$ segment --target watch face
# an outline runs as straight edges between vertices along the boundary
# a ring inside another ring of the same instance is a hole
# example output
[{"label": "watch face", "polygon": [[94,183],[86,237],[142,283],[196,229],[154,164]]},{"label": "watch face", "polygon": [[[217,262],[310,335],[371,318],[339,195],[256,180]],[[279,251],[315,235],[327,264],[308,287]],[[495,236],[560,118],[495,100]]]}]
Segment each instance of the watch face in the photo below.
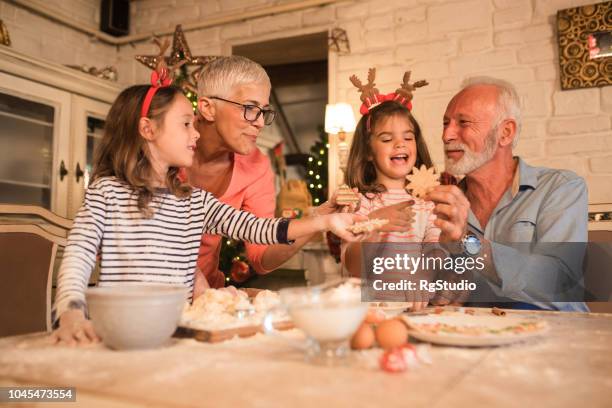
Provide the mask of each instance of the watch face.
[{"label": "watch face", "polygon": [[473,235],[469,235],[464,238],[464,239],[463,243],[465,252],[470,255],[477,255],[480,251],[481,247],[481,243],[478,237],[477,237]]}]

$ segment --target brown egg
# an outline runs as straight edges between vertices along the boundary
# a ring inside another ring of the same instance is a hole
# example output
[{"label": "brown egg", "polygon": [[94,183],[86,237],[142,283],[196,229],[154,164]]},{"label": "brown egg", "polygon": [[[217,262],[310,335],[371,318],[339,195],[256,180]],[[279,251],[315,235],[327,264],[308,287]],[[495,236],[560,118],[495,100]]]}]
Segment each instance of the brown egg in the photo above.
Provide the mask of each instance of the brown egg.
[{"label": "brown egg", "polygon": [[374,330],[369,323],[363,323],[358,329],[353,336],[351,340],[351,348],[357,350],[363,349],[367,349],[373,346],[375,338]]},{"label": "brown egg", "polygon": [[375,308],[372,308],[368,310],[365,320],[366,323],[375,324],[377,324],[385,320],[385,316],[384,312],[380,310]]},{"label": "brown egg", "polygon": [[406,343],[408,338],[408,330],[405,324],[401,321],[397,319],[390,319],[382,322],[377,326],[375,335],[378,343],[381,348],[387,349],[400,346]]}]

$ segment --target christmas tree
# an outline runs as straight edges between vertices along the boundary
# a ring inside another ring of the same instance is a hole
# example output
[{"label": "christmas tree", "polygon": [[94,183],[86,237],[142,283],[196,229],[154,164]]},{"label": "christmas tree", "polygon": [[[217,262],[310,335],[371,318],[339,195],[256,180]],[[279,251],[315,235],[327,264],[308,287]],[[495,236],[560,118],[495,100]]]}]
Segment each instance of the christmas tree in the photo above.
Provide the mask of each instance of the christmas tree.
[{"label": "christmas tree", "polygon": [[329,147],[327,134],[322,126],[319,126],[319,139],[310,149],[310,154],[307,161],[306,180],[308,188],[313,198],[313,203],[316,207],[327,200],[328,188],[328,151]]},{"label": "christmas tree", "polygon": [[[179,67],[179,73],[175,74],[175,78],[174,83],[180,86],[182,84],[188,83],[188,78],[189,74],[186,63]],[[192,104],[195,113],[197,110],[197,106],[198,96],[196,92],[192,89],[193,87],[182,86],[183,92]],[[179,51],[181,58],[184,58],[183,52]]]}]

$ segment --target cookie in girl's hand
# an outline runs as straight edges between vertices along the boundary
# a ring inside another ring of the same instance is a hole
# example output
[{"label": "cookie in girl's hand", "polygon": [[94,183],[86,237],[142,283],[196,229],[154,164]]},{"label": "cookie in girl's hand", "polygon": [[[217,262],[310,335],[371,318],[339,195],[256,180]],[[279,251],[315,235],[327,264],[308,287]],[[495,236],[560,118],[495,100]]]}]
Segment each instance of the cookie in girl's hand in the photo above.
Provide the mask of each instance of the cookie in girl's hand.
[{"label": "cookie in girl's hand", "polygon": [[421,198],[426,195],[427,191],[431,188],[440,185],[439,178],[439,174],[435,173],[435,167],[427,168],[424,164],[418,169],[414,166],[412,173],[406,176],[409,182],[405,189],[409,190],[414,197]]},{"label": "cookie in girl's hand", "polygon": [[379,229],[390,221],[386,219],[369,219],[371,220],[356,223],[348,227],[346,229],[354,234],[358,234],[367,232],[371,232]]},{"label": "cookie in girl's hand", "polygon": [[347,206],[353,204],[357,205],[360,201],[359,197],[348,185],[344,184],[338,188],[336,195],[336,204],[340,206]]}]

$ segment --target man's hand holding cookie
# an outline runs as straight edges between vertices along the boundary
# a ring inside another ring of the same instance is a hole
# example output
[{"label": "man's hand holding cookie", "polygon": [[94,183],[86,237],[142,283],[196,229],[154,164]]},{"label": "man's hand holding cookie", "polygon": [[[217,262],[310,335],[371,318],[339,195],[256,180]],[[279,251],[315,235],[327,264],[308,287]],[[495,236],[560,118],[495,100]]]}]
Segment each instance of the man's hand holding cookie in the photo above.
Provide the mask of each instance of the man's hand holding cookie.
[{"label": "man's hand holding cookie", "polygon": [[467,220],[470,204],[463,192],[457,186],[451,185],[440,185],[429,189],[424,198],[435,203],[434,213],[437,218],[434,223],[437,227],[441,229],[440,242],[460,241],[466,233],[467,229]]}]

